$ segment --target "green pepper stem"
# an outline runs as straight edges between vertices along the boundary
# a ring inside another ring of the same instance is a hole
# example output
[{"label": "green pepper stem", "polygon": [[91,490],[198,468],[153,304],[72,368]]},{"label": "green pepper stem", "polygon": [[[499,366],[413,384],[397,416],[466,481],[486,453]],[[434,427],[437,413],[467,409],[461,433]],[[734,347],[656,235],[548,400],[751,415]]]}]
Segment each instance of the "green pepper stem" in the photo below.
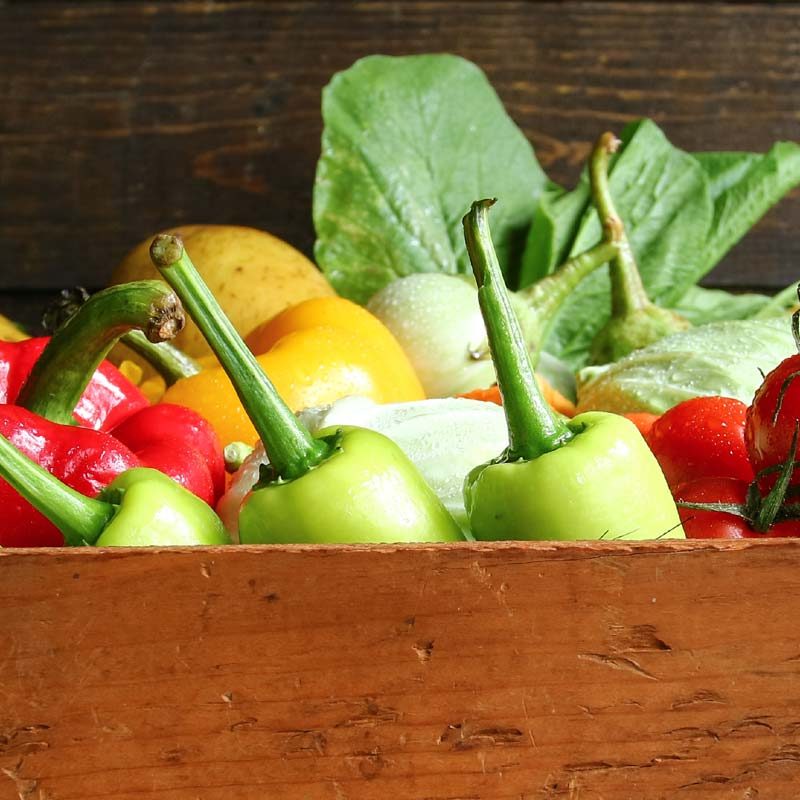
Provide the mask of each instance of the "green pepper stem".
[{"label": "green pepper stem", "polygon": [[300,477],[331,454],[329,446],[321,440],[315,439],[290,410],[222,310],[213,295],[192,263],[179,236],[162,233],[154,239],[150,251],[152,261],[181,299],[188,312],[208,342],[231,381],[245,410],[263,443],[271,464],[278,476],[286,480]]},{"label": "green pepper stem", "polygon": [[590,158],[589,169],[593,200],[602,224],[605,240],[614,243],[618,250],[616,257],[611,259],[610,265],[612,316],[621,317],[650,304],[640,273],[621,218],[616,211],[610,191],[608,175],[609,156],[617,151],[621,142],[610,131],[601,135],[595,145]]},{"label": "green pepper stem", "polygon": [[140,330],[134,330],[122,336],[120,341],[144,359],[164,378],[166,385],[170,386],[180,379],[193,376],[201,372],[201,367],[196,360],[168,342],[152,343]]},{"label": "green pepper stem", "polygon": [[618,244],[604,239],[590,249],[570,258],[558,267],[555,271],[522,290],[515,293],[514,298],[535,311],[532,315],[526,315],[525,337],[533,363],[536,364],[556,314],[578,284],[591,273],[614,258],[619,252]]},{"label": "green pepper stem", "polygon": [[6,437],[0,435],[0,476],[58,528],[64,536],[67,545],[76,546],[95,543],[116,511],[114,506],[103,501],[87,497],[69,487],[18,450]]},{"label": "green pepper stem", "polygon": [[475,201],[463,221],[467,249],[478,288],[479,301],[484,320],[508,426],[509,436],[508,459],[532,460],[559,447],[573,435],[563,420],[552,411],[544,398],[535,378],[533,366],[518,322],[512,309],[491,238],[488,222],[488,210],[495,200]]},{"label": "green pepper stem", "polygon": [[72,424],[73,411],[95,371],[110,349],[123,334],[133,329],[141,329],[153,343],[170,339],[181,330],[185,322],[183,310],[174,292],[160,280],[134,282],[108,288],[93,295],[53,334],[20,391],[17,404],[51,421],[62,424]]}]

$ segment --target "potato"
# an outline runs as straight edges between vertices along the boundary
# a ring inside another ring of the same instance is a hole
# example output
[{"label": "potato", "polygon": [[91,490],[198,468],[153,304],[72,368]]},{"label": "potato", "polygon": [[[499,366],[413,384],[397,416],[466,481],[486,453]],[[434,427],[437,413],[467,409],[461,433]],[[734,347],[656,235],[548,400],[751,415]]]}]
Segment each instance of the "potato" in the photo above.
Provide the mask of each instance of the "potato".
[{"label": "potato", "polygon": [[[246,227],[226,225],[189,225],[169,229],[165,232],[179,233],[183,238],[187,252],[236,329],[243,335],[289,306],[310,298],[335,294],[334,290],[313,263],[292,246],[264,231]],[[155,234],[143,241],[126,256],[113,273],[111,283],[116,284],[159,276],[149,257],[149,247]],[[173,343],[194,358],[210,354],[210,349],[195,324],[188,320],[186,327],[176,338]]]}]

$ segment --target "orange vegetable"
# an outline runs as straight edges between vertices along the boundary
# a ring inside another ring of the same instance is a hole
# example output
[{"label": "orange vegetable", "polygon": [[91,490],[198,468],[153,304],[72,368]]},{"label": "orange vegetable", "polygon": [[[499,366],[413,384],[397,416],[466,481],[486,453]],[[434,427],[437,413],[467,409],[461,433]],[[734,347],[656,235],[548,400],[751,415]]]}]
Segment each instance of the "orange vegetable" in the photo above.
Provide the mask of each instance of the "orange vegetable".
[{"label": "orange vegetable", "polygon": [[[305,301],[282,312],[246,337],[246,342],[257,355],[257,359],[287,404],[294,410],[329,404],[347,395],[362,395],[379,402],[399,402],[424,399],[424,393],[418,378],[399,344],[378,319],[360,306],[338,297],[325,297]],[[224,444],[234,441],[255,442],[257,435],[224,371],[219,367],[204,363],[204,369],[196,375],[178,381],[166,391],[163,400],[194,408],[211,422]]]},{"label": "orange vegetable", "polygon": [[647,412],[629,412],[622,415],[634,423],[642,435],[643,435],[646,439],[655,421],[658,419],[659,415]]},{"label": "orange vegetable", "polygon": [[[576,405],[557,390],[542,376],[537,374],[537,380],[545,398],[552,408],[565,416],[572,417],[576,412]],[[494,383],[490,388],[478,389],[457,396],[466,398],[492,402],[502,406],[502,399],[498,385]]]}]

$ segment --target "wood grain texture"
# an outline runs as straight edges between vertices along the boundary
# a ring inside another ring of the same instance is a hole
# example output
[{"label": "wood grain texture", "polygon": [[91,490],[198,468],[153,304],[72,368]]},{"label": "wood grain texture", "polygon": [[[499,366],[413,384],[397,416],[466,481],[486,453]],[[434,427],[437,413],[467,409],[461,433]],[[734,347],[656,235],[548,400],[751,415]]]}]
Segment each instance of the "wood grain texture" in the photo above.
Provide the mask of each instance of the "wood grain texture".
[{"label": "wood grain texture", "polygon": [[[256,2],[71,3],[13,3],[0,9],[0,289],[50,289],[73,283],[101,286],[126,250],[161,227],[188,222],[233,222],[265,227],[310,253],[313,241],[310,213],[311,191],[321,132],[320,91],[332,74],[367,53],[457,52],[482,65],[553,178],[570,183],[597,132],[643,115],[654,117],[677,144],[690,149],[765,149],[776,139],[799,139],[800,53],[796,45],[800,8],[797,4],[538,3]],[[770,214],[709,280],[716,285],[779,287],[798,277],[800,197],[796,195]]]},{"label": "wood grain texture", "polygon": [[41,324],[42,314],[48,304],[57,298],[58,292],[54,290],[14,291],[0,291],[0,313],[14,320],[32,335],[38,335],[44,333]]},{"label": "wood grain texture", "polygon": [[160,551],[5,551],[0,557],[0,797],[29,800],[231,800],[559,800],[696,800],[794,797],[800,780],[800,541],[775,540],[756,543],[520,544],[390,548],[247,547]]}]

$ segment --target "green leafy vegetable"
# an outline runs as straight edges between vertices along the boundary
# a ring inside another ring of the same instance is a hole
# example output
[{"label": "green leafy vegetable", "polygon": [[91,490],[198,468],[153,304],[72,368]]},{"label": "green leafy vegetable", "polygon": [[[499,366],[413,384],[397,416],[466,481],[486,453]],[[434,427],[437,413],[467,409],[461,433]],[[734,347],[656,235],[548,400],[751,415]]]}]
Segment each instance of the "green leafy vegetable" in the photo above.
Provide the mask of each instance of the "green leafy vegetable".
[{"label": "green leafy vegetable", "polygon": [[[568,192],[548,181],[523,135],[510,118],[480,68],[460,58],[442,54],[401,57],[369,56],[334,77],[323,93],[324,132],[314,191],[314,221],[317,233],[316,259],[339,293],[363,303],[392,280],[415,273],[470,274],[459,222],[470,203],[478,197],[499,197],[491,227],[508,285],[524,287],[545,276],[569,256],[586,250],[600,240],[600,224],[591,206],[588,177],[585,171],[575,189]],[[763,316],[782,313],[788,302],[703,290],[695,285],[776,201],[800,182],[800,147],[793,143],[777,143],[765,154],[724,152],[689,154],[673,147],[653,121],[641,120],[623,131],[623,149],[611,166],[610,189],[625,226],[649,297],[661,306],[673,307],[697,324],[721,318]],[[582,283],[560,313],[544,347],[574,369],[586,364],[590,343],[610,313],[608,275],[602,269]]]},{"label": "green leafy vegetable", "polygon": [[746,293],[736,294],[720,289],[710,289],[697,286],[693,286],[671,307],[695,325],[699,325],[717,321],[753,318],[770,303],[770,296],[756,293]]},{"label": "green leafy vegetable", "polygon": [[[610,187],[618,211],[624,222],[645,288],[653,301],[663,306],[677,300],[701,275],[701,252],[712,222],[712,204],[704,172],[690,155],[672,146],[658,127],[652,121],[644,120],[626,127],[621,136],[623,145],[611,168]],[[576,367],[582,366],[586,361],[591,341],[610,316],[610,285],[607,271],[598,271],[582,282],[562,308],[545,345],[546,349]],[[601,225],[595,210],[588,206],[570,249],[570,255],[581,251],[601,239]]]},{"label": "green leafy vegetable", "polygon": [[695,158],[708,176],[711,194],[714,201],[714,217],[711,231],[705,246],[701,266],[701,275],[709,272],[729,250],[779,199],[800,182],[800,146],[790,142],[778,142],[764,155],[748,153],[696,153]]},{"label": "green leafy vegetable", "polygon": [[585,170],[576,188],[568,192],[556,186],[551,186],[543,193],[531,224],[525,249],[523,253],[519,285],[523,288],[551,273],[556,267],[567,259],[574,238],[591,198],[590,184]]},{"label": "green leafy vegetable", "polygon": [[504,273],[515,283],[519,258],[539,197],[548,182],[528,141],[510,118],[480,68],[452,54],[399,57],[369,56],[334,77],[323,93],[324,130],[314,192],[313,214],[317,237],[315,252],[319,264],[338,292],[361,303],[393,279],[417,272],[471,273],[459,222],[474,198],[489,196],[503,198],[493,219],[493,231]]},{"label": "green leafy vegetable", "polygon": [[692,324],[697,325],[724,320],[747,319],[763,319],[786,315],[795,308],[798,300],[796,281],[772,296],[758,293],[734,293],[723,290],[692,286],[680,300],[673,306],[674,310],[686,317]]},{"label": "green leafy vegetable", "polygon": [[794,282],[773,296],[753,315],[754,318],[761,319],[793,313],[798,308],[799,290],[797,282]]},{"label": "green leafy vegetable", "polygon": [[636,411],[645,411],[660,414],[683,400],[702,395],[720,395],[739,399],[749,404],[757,387],[761,384],[764,375],[796,350],[789,320],[781,319],[737,320],[712,323],[675,334],[634,352],[615,363],[596,367],[587,367],[578,372],[578,410],[606,410],[621,413]]}]

